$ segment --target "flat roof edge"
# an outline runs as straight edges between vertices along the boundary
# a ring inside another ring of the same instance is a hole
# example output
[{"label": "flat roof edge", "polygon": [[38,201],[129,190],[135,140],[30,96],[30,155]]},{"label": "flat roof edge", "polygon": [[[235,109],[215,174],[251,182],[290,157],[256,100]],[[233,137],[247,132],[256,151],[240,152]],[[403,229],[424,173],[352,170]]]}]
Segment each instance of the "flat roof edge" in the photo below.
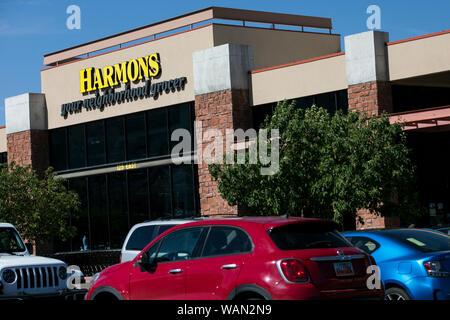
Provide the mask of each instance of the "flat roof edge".
[{"label": "flat roof edge", "polygon": [[49,66],[56,63],[79,56],[117,46],[129,42],[137,40],[191,25],[213,19],[225,19],[273,24],[294,25],[315,28],[332,29],[332,23],[331,18],[324,18],[289,14],[237,9],[218,7],[209,7],[200,10],[178,16],[158,22],[116,34],[75,46],[43,55],[44,59],[44,66]]}]

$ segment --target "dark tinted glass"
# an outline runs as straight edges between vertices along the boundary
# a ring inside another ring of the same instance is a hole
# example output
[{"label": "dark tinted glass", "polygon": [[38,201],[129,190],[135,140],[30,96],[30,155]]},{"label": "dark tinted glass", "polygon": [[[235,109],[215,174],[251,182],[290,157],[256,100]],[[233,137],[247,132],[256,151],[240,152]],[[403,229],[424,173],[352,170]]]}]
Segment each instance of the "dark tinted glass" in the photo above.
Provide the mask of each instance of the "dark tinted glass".
[{"label": "dark tinted glass", "polygon": [[450,250],[450,237],[446,235],[437,232],[422,230],[390,230],[383,233],[387,236],[396,240],[408,246],[421,252],[431,252],[446,251]]},{"label": "dark tinted glass", "polygon": [[0,152],[0,164],[5,163],[7,163],[7,154],[6,152],[2,152],[1,154]]},{"label": "dark tinted glass", "polygon": [[25,251],[25,247],[21,239],[18,234],[14,229],[10,228],[0,228],[0,252],[5,252],[9,253],[16,252],[21,252]]},{"label": "dark tinted glass", "polygon": [[145,221],[149,219],[148,208],[148,193],[147,174],[147,170],[136,170],[134,171],[128,171],[128,178],[129,189],[128,196],[129,194],[130,215],[130,224],[133,225]]},{"label": "dark tinted glass", "polygon": [[56,171],[65,170],[67,169],[67,152],[66,135],[66,131],[65,127],[60,129],[55,129],[50,132],[50,164]]},{"label": "dark tinted glass", "polygon": [[90,217],[91,222],[90,227],[91,245],[93,250],[109,249],[109,230],[107,210],[106,187],[106,175],[101,175],[99,176],[89,177],[89,195]]},{"label": "dark tinted glass", "polygon": [[297,99],[296,100],[296,105],[299,107],[304,109],[309,108],[314,104],[314,101],[313,96],[308,96],[310,97],[304,97]]},{"label": "dark tinted glass", "polygon": [[125,139],[124,122],[123,117],[119,117],[106,120],[106,134],[107,152],[108,162],[111,163],[125,161]]},{"label": "dark tinted glass", "polygon": [[183,217],[194,216],[194,201],[193,178],[192,165],[177,165],[172,167],[173,177],[173,197],[174,213],[174,217]]},{"label": "dark tinted glass", "polygon": [[115,173],[108,174],[109,201],[110,219],[111,248],[114,249],[121,248],[124,240],[129,230],[128,217],[127,199],[126,176],[125,172],[119,172]]},{"label": "dark tinted glass", "polygon": [[192,257],[195,248],[202,232],[202,228],[188,228],[182,230],[176,231],[171,233],[164,238],[163,242],[160,247],[157,255],[157,259],[158,263],[184,260],[188,260]]},{"label": "dark tinted glass", "polygon": [[337,92],[337,106],[338,110],[347,111],[348,109],[348,94],[347,90],[342,90]]},{"label": "dark tinted glass", "polygon": [[71,218],[71,225],[76,226],[76,234],[73,238],[71,242],[72,243],[71,250],[76,251],[82,250],[84,248],[83,243],[83,238],[86,237],[88,248],[90,248],[90,243],[88,210],[88,206],[87,185],[86,178],[75,178],[69,180],[69,188],[77,193],[81,202],[80,211],[76,216]]},{"label": "dark tinted glass", "polygon": [[153,218],[168,216],[171,216],[171,194],[170,183],[169,166],[161,166],[157,167],[153,167],[149,169],[150,196],[151,212],[152,219]]},{"label": "dark tinted glass", "polygon": [[176,225],[160,225],[158,229],[158,233],[157,231],[158,235],[159,235],[171,228],[175,226]]},{"label": "dark tinted glass", "polygon": [[204,247],[202,256],[214,256],[235,254],[246,253],[251,251],[252,247],[252,243],[250,239],[247,234],[243,231],[237,228],[229,227],[212,227],[210,231]]},{"label": "dark tinted glass", "polygon": [[105,130],[103,121],[98,121],[86,124],[87,146],[88,166],[100,165],[106,163],[105,141],[104,130]]},{"label": "dark tinted glass", "polygon": [[131,160],[140,159],[146,158],[146,142],[145,121],[145,117],[143,112],[138,114],[128,115],[126,118],[127,142],[127,160]]},{"label": "dark tinted glass", "polygon": [[371,254],[375,251],[380,247],[378,243],[368,238],[364,237],[352,237],[347,239],[356,247],[364,251],[369,254]]},{"label": "dark tinted glass", "polygon": [[148,151],[149,157],[161,156],[169,154],[168,146],[169,136],[168,138],[167,113],[167,108],[161,108],[153,110],[147,112],[147,119],[148,123],[147,127],[148,133]]},{"label": "dark tinted glass", "polygon": [[[170,134],[169,139],[170,139],[172,132],[177,129],[187,129],[190,133],[191,122],[191,118],[190,105],[187,103],[179,106],[169,108],[169,116]],[[179,141],[171,141],[171,149],[175,145],[179,143]]]},{"label": "dark tinted glass", "polygon": [[84,167],[86,166],[85,157],[85,138],[84,125],[73,126],[68,128],[69,152],[69,165],[71,169]]},{"label": "dark tinted glass", "polygon": [[324,223],[295,223],[274,228],[268,232],[275,245],[282,250],[299,250],[304,249],[327,248],[347,247],[352,246],[340,233],[335,230],[335,225]]},{"label": "dark tinted glass", "polygon": [[130,237],[126,246],[127,251],[128,250],[141,250],[146,246],[154,239],[156,235],[154,235],[155,225],[150,225],[152,226],[146,226],[140,227],[135,230]]},{"label": "dark tinted glass", "polygon": [[316,105],[325,109],[332,115],[336,112],[336,99],[335,94],[333,91],[332,93],[328,93],[320,94],[316,96]]}]

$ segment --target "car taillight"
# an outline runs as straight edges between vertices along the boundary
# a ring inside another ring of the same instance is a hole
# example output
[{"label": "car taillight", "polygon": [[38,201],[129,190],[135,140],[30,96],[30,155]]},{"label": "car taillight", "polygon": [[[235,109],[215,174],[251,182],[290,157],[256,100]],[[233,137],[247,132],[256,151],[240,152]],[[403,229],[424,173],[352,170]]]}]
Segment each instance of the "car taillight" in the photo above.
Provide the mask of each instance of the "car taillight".
[{"label": "car taillight", "polygon": [[122,253],[120,253],[119,259],[119,263],[122,263]]},{"label": "car taillight", "polygon": [[450,277],[450,272],[447,271],[443,269],[440,262],[438,261],[428,261],[424,263],[424,265],[425,269],[430,277]]},{"label": "car taillight", "polygon": [[309,280],[308,272],[300,260],[291,258],[289,259],[278,260],[277,264],[278,268],[285,281],[292,283],[299,283],[308,282]]}]

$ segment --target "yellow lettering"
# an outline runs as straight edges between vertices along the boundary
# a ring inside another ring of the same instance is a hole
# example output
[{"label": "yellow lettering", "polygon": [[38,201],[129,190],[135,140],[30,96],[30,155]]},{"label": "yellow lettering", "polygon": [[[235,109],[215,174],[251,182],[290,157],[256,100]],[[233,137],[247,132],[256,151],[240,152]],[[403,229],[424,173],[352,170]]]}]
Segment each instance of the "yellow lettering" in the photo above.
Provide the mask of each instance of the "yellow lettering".
[{"label": "yellow lettering", "polygon": [[114,64],[114,85],[117,85],[119,82],[126,83],[128,82],[126,70],[127,64],[127,62],[123,62],[120,64]]},{"label": "yellow lettering", "polygon": [[80,93],[83,93],[87,91],[91,91],[92,89],[92,69],[94,68],[87,68],[89,69],[84,69],[79,71],[80,75]]},{"label": "yellow lettering", "polygon": [[95,69],[94,71],[94,75],[93,88],[92,88],[93,90],[100,89],[104,88],[105,86],[102,82],[102,77],[101,70],[99,69]]},{"label": "yellow lettering", "polygon": [[161,70],[160,65],[160,61],[159,54],[157,53],[155,53],[148,56],[149,74],[151,77],[155,77],[158,76]]},{"label": "yellow lettering", "polygon": [[132,81],[136,81],[139,75],[138,64],[138,62],[134,59],[132,60],[130,60],[127,65],[127,75],[129,80]]},{"label": "yellow lettering", "polygon": [[114,70],[112,66],[106,66],[108,67],[104,67],[103,69],[104,85],[107,87],[111,87],[115,85],[113,79]]},{"label": "yellow lettering", "polygon": [[143,78],[142,71],[144,74],[146,79],[147,78],[149,77],[148,57],[147,55],[146,57],[140,58],[138,58],[139,70],[139,79],[141,79]]}]

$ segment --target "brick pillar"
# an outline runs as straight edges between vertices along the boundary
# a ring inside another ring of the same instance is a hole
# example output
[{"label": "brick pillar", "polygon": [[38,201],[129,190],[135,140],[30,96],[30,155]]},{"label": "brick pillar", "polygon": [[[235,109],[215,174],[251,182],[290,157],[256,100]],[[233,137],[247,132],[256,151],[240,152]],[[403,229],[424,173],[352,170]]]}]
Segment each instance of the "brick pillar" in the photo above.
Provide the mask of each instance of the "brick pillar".
[{"label": "brick pillar", "polygon": [[[204,133],[210,129],[218,129],[224,138],[226,129],[236,129],[240,128],[246,130],[252,126],[251,108],[249,104],[248,73],[253,67],[253,55],[251,47],[232,44],[227,44],[193,53],[195,102],[195,112],[197,144],[197,150],[203,150],[212,142]],[[197,152],[200,204],[201,215],[221,215],[238,214],[241,210],[236,206],[230,206],[221,196],[216,183],[212,179],[209,173],[208,166],[199,155],[205,153]],[[201,120],[201,130],[199,125]]]},{"label": "brick pillar", "polygon": [[8,163],[14,161],[17,165],[24,166],[30,165],[32,169],[37,171],[38,174],[42,174],[49,167],[49,145],[46,116],[45,94],[40,94],[29,93],[5,99],[6,128],[7,138]]},{"label": "brick pillar", "polygon": [[[14,162],[20,166],[29,166],[41,176],[49,166],[49,143],[47,127],[47,119],[45,99],[45,94],[26,93],[21,95],[12,97],[5,99],[6,130],[7,138],[7,149],[8,163]],[[44,254],[51,253],[50,244],[43,244],[38,246],[34,245],[32,254]]]},{"label": "brick pillar", "polygon": [[[378,116],[383,112],[392,112],[393,108],[391,83],[389,82],[388,59],[386,44],[389,40],[389,34],[384,32],[374,31],[369,31],[345,37],[346,62],[346,66],[348,86],[348,93],[349,111],[358,111],[372,115]],[[358,211],[358,215],[364,222],[362,225],[357,217],[357,229],[389,228],[399,226],[400,222],[399,218],[393,217],[382,217],[374,215],[363,209]]]},{"label": "brick pillar", "polygon": [[354,111],[358,111],[372,115],[380,115],[384,111],[390,113],[392,112],[392,90],[390,82],[382,81],[373,81],[360,84],[352,85],[348,87],[348,92],[349,110]]},{"label": "brick pillar", "polygon": [[30,165],[33,170],[35,170],[39,174],[43,174],[49,165],[48,131],[44,130],[29,130],[20,132],[8,134],[7,137],[8,159],[8,163],[14,161],[17,165],[24,166]]}]

